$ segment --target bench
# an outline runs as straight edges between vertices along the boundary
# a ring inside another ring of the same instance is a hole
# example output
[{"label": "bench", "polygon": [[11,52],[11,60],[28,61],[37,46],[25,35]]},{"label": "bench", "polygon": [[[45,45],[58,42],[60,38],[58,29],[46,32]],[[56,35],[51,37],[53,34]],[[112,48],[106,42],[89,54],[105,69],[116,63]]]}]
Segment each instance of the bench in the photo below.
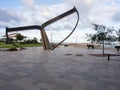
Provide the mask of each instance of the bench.
[{"label": "bench", "polygon": [[64,47],[68,47],[67,43],[66,45],[65,43]]},{"label": "bench", "polygon": [[120,48],[120,46],[115,46],[115,47],[117,50],[118,52]]},{"label": "bench", "polygon": [[108,62],[110,60],[110,56],[120,56],[120,54],[108,54]]},{"label": "bench", "polygon": [[87,45],[88,49],[91,47],[93,49],[94,49],[94,45]]}]

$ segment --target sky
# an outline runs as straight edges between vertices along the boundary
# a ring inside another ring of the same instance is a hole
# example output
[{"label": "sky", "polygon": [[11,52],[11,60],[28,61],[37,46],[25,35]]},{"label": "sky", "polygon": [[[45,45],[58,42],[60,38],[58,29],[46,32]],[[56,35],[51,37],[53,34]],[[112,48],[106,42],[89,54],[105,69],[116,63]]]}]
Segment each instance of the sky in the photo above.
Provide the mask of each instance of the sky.
[{"label": "sky", "polygon": [[[70,38],[65,41],[65,43],[80,43],[87,42],[85,34],[90,33],[94,33],[93,27],[92,27],[91,23],[102,24],[108,27],[114,27],[116,30],[120,28],[120,0],[1,0],[0,5],[0,36],[4,35],[5,33],[5,28],[8,27],[28,26],[31,25],[40,25],[48,20],[53,18],[71,9],[75,6],[76,7],[78,11],[80,16],[80,20],[78,25],[75,31],[70,37]],[[59,42],[64,39],[66,35],[68,35],[72,30],[73,29],[77,19],[76,15],[75,13],[71,15],[50,25],[45,28],[47,34],[50,41],[55,42]],[[28,37],[29,38],[37,37],[40,41],[41,36],[39,30],[31,30],[29,31],[24,31],[18,32]]]}]

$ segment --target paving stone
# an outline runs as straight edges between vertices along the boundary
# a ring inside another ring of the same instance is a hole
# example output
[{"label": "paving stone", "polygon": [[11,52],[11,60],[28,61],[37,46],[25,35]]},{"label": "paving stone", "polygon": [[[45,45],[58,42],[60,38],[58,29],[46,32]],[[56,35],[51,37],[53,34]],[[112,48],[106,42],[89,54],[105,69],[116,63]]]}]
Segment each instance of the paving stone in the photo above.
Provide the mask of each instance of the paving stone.
[{"label": "paving stone", "polygon": [[107,89],[107,85],[108,85],[107,81],[103,81],[99,80],[96,84],[96,87],[98,87],[102,88]]},{"label": "paving stone", "polygon": [[11,81],[17,80],[23,78],[24,78],[24,76],[13,74],[15,75],[10,76],[2,75],[0,73],[0,79],[2,79],[8,82],[13,82]]},{"label": "paving stone", "polygon": [[4,75],[11,76],[14,74],[8,71],[4,70],[2,71],[0,71],[0,73]]},{"label": "paving stone", "polygon": [[[113,57],[108,63],[107,58],[108,57],[96,57],[88,55],[89,54],[98,53],[99,55],[102,51],[98,49],[90,50],[83,48],[75,47],[77,48],[72,47],[64,48],[58,48],[53,51],[45,51],[41,48],[39,47],[37,48],[29,48],[26,50],[15,52],[10,52],[12,51],[6,52],[0,52],[0,90],[120,90],[120,62],[119,57]],[[115,53],[115,51],[113,50],[106,50],[106,53]],[[84,55],[81,57],[75,56],[78,54]],[[71,53],[73,55],[66,56],[67,53]]]},{"label": "paving stone", "polygon": [[0,87],[3,86],[7,85],[9,83],[7,81],[0,79]]},{"label": "paving stone", "polygon": [[29,75],[28,74],[23,72],[19,72],[17,73],[16,74],[16,75],[25,76]]},{"label": "paving stone", "polygon": [[46,83],[41,83],[43,82],[39,83],[35,86],[39,87],[40,90],[54,90],[52,89],[56,86]]},{"label": "paving stone", "polygon": [[96,83],[95,82],[91,82],[86,80],[81,80],[75,84],[74,83],[74,87],[73,90],[96,90]]},{"label": "paving stone", "polygon": [[24,90],[24,89],[16,86],[12,84],[10,84],[0,87],[0,90]]},{"label": "paving stone", "polygon": [[39,90],[39,88],[38,87],[33,85],[32,82],[34,82],[34,80],[28,78],[24,78],[22,79],[16,80],[12,82],[13,84],[17,86],[25,89],[26,90]]},{"label": "paving stone", "polygon": [[110,84],[107,88],[109,89],[107,90],[120,90],[120,87],[112,86]]}]

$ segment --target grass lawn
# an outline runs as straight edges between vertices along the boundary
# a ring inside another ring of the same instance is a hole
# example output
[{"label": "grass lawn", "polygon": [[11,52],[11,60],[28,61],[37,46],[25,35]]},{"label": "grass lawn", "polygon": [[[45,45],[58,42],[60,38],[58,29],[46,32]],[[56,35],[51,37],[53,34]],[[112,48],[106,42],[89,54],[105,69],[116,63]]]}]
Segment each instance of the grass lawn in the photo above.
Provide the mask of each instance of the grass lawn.
[{"label": "grass lawn", "polygon": [[[16,44],[22,47],[38,47],[42,46],[42,44]],[[16,47],[11,44],[7,44],[3,42],[0,42],[0,48],[13,48]]]}]

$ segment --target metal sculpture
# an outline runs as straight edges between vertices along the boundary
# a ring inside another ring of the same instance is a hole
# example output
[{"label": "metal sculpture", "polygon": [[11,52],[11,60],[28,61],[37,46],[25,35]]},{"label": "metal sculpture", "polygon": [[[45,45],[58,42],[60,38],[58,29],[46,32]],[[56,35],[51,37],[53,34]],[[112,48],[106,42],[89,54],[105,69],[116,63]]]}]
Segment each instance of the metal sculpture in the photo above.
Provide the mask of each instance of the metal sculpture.
[{"label": "metal sculpture", "polygon": [[[7,42],[8,42],[10,38],[9,39],[8,32],[19,31],[26,30],[35,29],[39,29],[41,31],[41,35],[43,43],[43,46],[44,50],[53,50],[67,39],[75,30],[78,24],[79,20],[79,14],[76,8],[75,7],[70,10],[52,19],[44,23],[40,26],[37,25],[29,26],[18,27],[10,28],[6,27],[6,32]],[[69,35],[63,40],[55,46],[54,45],[53,49],[49,42],[49,40],[46,33],[44,28],[49,25],[67,16],[73,13],[77,12],[75,13],[77,13],[78,19],[75,26]],[[14,46],[18,46],[16,45],[13,43]]]}]

